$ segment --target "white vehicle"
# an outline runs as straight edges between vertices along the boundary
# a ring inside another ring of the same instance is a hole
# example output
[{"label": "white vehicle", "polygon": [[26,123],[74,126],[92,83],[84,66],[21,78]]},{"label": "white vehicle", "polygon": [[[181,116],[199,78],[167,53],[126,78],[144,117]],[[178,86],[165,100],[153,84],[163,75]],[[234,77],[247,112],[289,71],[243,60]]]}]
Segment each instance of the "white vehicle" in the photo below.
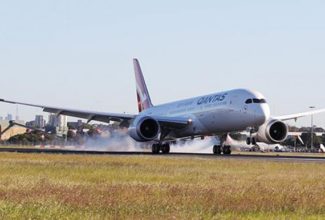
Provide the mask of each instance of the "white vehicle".
[{"label": "white vehicle", "polygon": [[226,137],[229,132],[242,131],[251,128],[251,134],[247,141],[249,145],[258,142],[264,142],[270,144],[275,144],[283,142],[287,137],[288,133],[288,129],[287,125],[284,121],[298,118],[318,113],[325,111],[325,109],[303,113],[277,117],[270,116],[270,109],[264,96],[260,93],[256,91],[243,89],[238,89],[216,93],[169,103],[155,106],[152,103],[138,60],[134,58],[134,65],[136,80],[136,85],[139,113],[134,115],[126,114],[106,113],[77,110],[73,109],[52,107],[43,105],[37,105],[0,99],[0,101],[13,104],[18,104],[43,108],[44,112],[54,113],[58,115],[65,115],[87,119],[89,122],[93,120],[110,123],[109,122],[113,121],[121,122],[121,126],[127,126],[131,137],[138,142],[153,142],[152,147],[152,153],[156,154],[160,153],[169,153],[171,143],[178,139],[182,139],[209,136],[217,136],[220,140],[220,144],[213,147],[213,154],[231,154],[231,147],[225,144]]},{"label": "white vehicle", "polygon": [[287,151],[286,147],[279,144],[269,144],[262,142],[257,142],[253,145],[251,144],[249,145],[245,142],[247,141],[233,139],[230,134],[228,136],[225,143],[230,146],[231,146],[231,149],[239,151],[256,151],[256,150],[264,152],[269,151],[282,152]]},{"label": "white vehicle", "polygon": [[320,149],[322,153],[325,153],[325,148],[323,144],[320,144]]}]

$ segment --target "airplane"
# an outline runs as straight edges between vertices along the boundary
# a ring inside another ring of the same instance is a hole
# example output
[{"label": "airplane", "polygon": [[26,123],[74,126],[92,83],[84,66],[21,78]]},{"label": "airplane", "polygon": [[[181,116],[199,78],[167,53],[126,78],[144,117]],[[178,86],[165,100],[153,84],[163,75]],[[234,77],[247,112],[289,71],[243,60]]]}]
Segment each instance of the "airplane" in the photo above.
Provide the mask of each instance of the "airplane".
[{"label": "airplane", "polygon": [[275,144],[283,142],[288,137],[288,127],[286,121],[324,112],[325,109],[316,110],[303,113],[274,117],[270,113],[270,108],[264,96],[259,92],[253,90],[243,89],[237,89],[205,95],[197,97],[154,106],[151,100],[138,59],[133,59],[136,83],[136,88],[139,114],[126,114],[86,111],[66,108],[61,108],[42,105],[38,105],[1,99],[0,102],[2,102],[42,108],[44,112],[53,113],[57,115],[64,115],[86,119],[88,123],[93,120],[108,123],[113,121],[122,123],[119,125],[128,127],[128,133],[136,142],[144,142],[151,143],[152,154],[168,154],[170,151],[170,144],[180,139],[189,139],[199,138],[204,139],[205,136],[210,136],[219,137],[219,144],[213,146],[213,153],[217,155],[223,154],[227,155],[231,154],[231,147],[225,143],[229,132],[243,131],[249,128],[251,132],[247,140],[247,144],[256,144],[256,142],[263,142],[269,144]]}]

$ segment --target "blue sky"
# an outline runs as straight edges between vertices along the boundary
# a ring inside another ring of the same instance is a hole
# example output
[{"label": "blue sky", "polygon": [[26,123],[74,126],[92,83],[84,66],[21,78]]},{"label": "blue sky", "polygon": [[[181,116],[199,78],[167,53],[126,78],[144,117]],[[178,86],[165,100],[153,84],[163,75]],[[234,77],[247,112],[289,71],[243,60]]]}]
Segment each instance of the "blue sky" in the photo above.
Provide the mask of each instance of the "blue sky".
[{"label": "blue sky", "polygon": [[[136,57],[140,59],[153,102],[157,104],[203,94],[241,87],[259,90],[267,97],[273,115],[278,115],[306,111],[311,104],[325,109],[325,12],[325,2],[320,0],[301,1],[297,0],[247,1],[182,1],[144,1],[56,0],[50,1],[40,0],[14,1],[0,1],[0,55],[1,97],[15,100],[89,110],[112,112],[137,112],[132,58]],[[42,111],[33,108],[19,107],[19,115],[25,120]],[[0,116],[10,112],[15,113],[16,107],[0,103]],[[325,127],[325,114],[314,117],[317,123]],[[298,121],[297,125],[310,125],[310,118]]]}]

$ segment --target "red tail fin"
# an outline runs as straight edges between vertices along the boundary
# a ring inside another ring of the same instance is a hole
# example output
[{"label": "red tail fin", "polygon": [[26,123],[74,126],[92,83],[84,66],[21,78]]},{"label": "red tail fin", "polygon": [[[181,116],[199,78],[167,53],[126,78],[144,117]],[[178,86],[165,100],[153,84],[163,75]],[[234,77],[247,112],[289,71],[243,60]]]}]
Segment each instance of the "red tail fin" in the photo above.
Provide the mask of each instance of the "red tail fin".
[{"label": "red tail fin", "polygon": [[141,68],[138,60],[136,59],[133,60],[134,66],[135,75],[136,81],[136,86],[137,94],[138,106],[139,112],[141,112],[146,109],[153,107],[149,93],[145,82]]}]

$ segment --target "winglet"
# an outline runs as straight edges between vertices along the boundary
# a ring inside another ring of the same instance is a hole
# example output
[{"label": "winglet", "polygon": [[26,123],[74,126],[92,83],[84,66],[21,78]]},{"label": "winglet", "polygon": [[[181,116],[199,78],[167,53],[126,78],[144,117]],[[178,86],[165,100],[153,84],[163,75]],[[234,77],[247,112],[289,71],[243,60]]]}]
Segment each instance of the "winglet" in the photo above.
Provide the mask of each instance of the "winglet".
[{"label": "winglet", "polygon": [[133,59],[134,68],[136,81],[136,88],[137,94],[138,108],[139,112],[141,112],[146,109],[153,107],[149,93],[145,82],[141,68],[138,60],[137,59]]}]

